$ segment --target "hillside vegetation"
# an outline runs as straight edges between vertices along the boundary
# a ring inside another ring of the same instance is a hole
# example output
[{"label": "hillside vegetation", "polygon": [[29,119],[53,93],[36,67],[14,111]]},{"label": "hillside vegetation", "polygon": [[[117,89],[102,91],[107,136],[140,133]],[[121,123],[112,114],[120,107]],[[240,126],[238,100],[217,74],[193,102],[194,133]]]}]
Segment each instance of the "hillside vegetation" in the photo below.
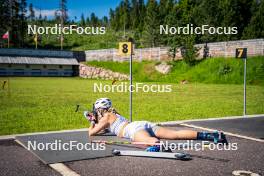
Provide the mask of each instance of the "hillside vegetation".
[{"label": "hillside vegetation", "polygon": [[[108,28],[106,34],[102,35],[79,35],[75,33],[74,33],[70,35],[65,35],[64,38],[64,49],[68,50],[79,51],[91,50],[100,49],[114,48],[118,48],[118,42],[123,40],[122,37],[122,32],[115,32]],[[50,49],[50,48],[55,49],[60,49],[60,44],[59,40],[60,40],[59,36],[55,35],[42,35],[42,42],[39,42],[38,46],[39,48]],[[33,37],[29,38],[29,39],[31,43],[35,42],[33,40],[34,36],[31,36]]]},{"label": "hillside vegetation", "polygon": [[[177,83],[182,80],[187,80],[190,82],[208,83],[227,84],[243,84],[244,64],[243,60],[240,60],[232,58],[209,58],[192,67],[188,65],[183,61],[169,62],[173,67],[171,72],[169,74],[165,75],[158,73],[155,69],[155,65],[159,64],[159,62],[133,62],[133,80],[141,82],[164,82]],[[247,63],[247,83],[254,85],[264,85],[264,59],[263,55],[258,57],[254,57],[248,58]],[[93,66],[102,67],[114,71],[129,74],[129,62],[123,62],[99,61],[91,61],[85,63]]]}]

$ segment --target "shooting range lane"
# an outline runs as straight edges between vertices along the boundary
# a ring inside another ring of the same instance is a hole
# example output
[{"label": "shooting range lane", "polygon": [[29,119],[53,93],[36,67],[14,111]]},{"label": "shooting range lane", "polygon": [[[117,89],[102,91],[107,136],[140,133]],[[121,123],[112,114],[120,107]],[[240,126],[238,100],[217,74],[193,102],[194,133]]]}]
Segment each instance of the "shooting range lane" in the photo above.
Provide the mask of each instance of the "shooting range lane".
[{"label": "shooting range lane", "polygon": [[213,120],[195,121],[191,122],[187,122],[186,124],[191,125],[220,130],[222,131],[229,132],[241,135],[260,139],[264,139],[264,116],[260,117],[243,117],[235,119],[227,119]]},{"label": "shooting range lane", "polygon": [[[34,153],[42,160],[46,159],[45,163],[66,162],[65,165],[72,170],[81,175],[88,175],[92,173],[95,175],[136,175],[203,175],[230,175],[235,170],[246,170],[263,175],[264,173],[263,167],[264,147],[262,143],[232,136],[227,136],[230,143],[237,143],[238,150],[232,151],[221,151],[215,150],[211,151],[207,149],[204,151],[184,151],[187,153],[191,154],[193,159],[189,161],[184,161],[165,159],[138,157],[121,156],[111,157],[113,148],[122,150],[137,150],[137,148],[131,148],[121,145],[109,145],[105,151],[85,151],[39,151]],[[80,132],[52,133],[50,134],[34,135],[19,137],[16,138],[21,142],[23,138],[24,143],[28,140],[35,140],[48,142],[57,139],[64,141],[75,140],[83,143],[88,142],[88,136],[86,131]],[[96,136],[91,140],[123,141],[125,140],[111,135],[110,133],[102,136]],[[194,128],[184,127],[176,123],[175,126],[170,126],[169,128],[177,130],[190,129]],[[178,143],[187,141],[180,140],[170,142]],[[217,123],[218,120],[212,120],[221,127],[222,123]],[[240,123],[246,125],[244,121]],[[99,165],[103,169],[98,169]],[[232,121],[237,119],[229,119]],[[236,128],[234,124],[232,127]],[[254,123],[260,123],[259,121]],[[206,125],[205,127],[210,127]]]},{"label": "shooting range lane", "polygon": [[[243,139],[236,137],[228,136],[229,143],[238,143],[238,150],[234,151],[220,151],[216,150],[210,151],[211,150],[199,151],[185,151],[193,156],[196,155],[191,161],[184,161],[165,159],[123,156],[109,157],[107,156],[112,156],[112,149],[110,149],[104,153],[92,153],[95,151],[72,151],[72,153],[68,151],[61,151],[57,152],[51,151],[41,151],[38,153],[50,160],[54,158],[54,162],[62,161],[67,167],[81,175],[89,175],[93,172],[93,175],[133,175],[199,175],[231,175],[232,171],[237,170],[248,170],[260,174],[264,174],[263,165],[264,149],[264,145],[259,142]],[[73,140],[77,140],[81,142],[88,142],[87,132],[83,131],[84,132],[77,132],[55,133],[39,135],[23,136],[24,143],[29,139],[37,139],[43,142],[44,139],[47,142],[56,139],[60,139],[66,141]],[[123,141],[120,138],[106,134],[107,135],[94,137],[93,140]],[[191,129],[188,127],[184,127],[178,124],[178,125],[168,127],[176,130]],[[110,146],[113,148],[122,149],[122,147],[116,145]],[[136,148],[126,148],[126,150],[136,150]],[[30,153],[21,147],[20,147],[20,150]],[[28,154],[28,157],[37,158],[32,155]],[[183,142],[185,141],[180,140],[179,140],[173,142]],[[49,176],[53,174],[45,174]],[[39,163],[43,165],[40,161]]]},{"label": "shooting range lane", "polygon": [[[111,153],[113,149],[124,150],[145,150],[145,148],[141,146],[137,145],[121,144],[110,144],[106,146],[106,150],[78,150],[75,148],[72,150],[50,150],[52,149],[46,150],[32,150],[32,146],[30,151],[37,157],[45,164],[59,163],[64,162],[75,161],[80,160],[93,159],[105,157],[110,157],[115,156]],[[17,136],[15,140],[21,145],[27,150],[29,142],[32,144],[36,143],[42,146],[48,143],[53,143],[56,141],[62,144],[68,143],[71,141],[75,141],[82,144],[91,143],[88,139],[88,133],[85,131],[77,131],[75,132],[56,133],[40,134],[33,135]],[[128,140],[114,136],[110,133],[100,135],[91,137],[91,140],[108,141],[128,141]],[[186,140],[170,140],[169,143],[173,143],[186,142]],[[194,141],[194,144],[202,142],[200,141]]]},{"label": "shooting range lane", "polygon": [[46,175],[53,176],[57,176],[61,175],[59,174],[55,171],[46,165],[39,161],[39,159],[37,158],[28,151],[19,145],[12,139],[8,140],[7,139],[3,140],[0,140],[0,154],[1,158],[0,163],[0,175],[18,175],[22,176],[25,175],[30,176],[28,175],[41,176]]},{"label": "shooting range lane", "polygon": [[[40,159],[43,163],[48,164],[71,161],[89,159],[113,156],[112,151],[114,148],[122,150],[127,150],[132,148],[125,145],[106,145],[106,150],[88,150],[84,149],[79,151],[75,146],[72,150],[50,150],[52,149],[46,150],[32,150],[32,147],[30,151]],[[41,146],[43,146],[42,144],[52,143],[60,141],[61,144],[69,143],[71,141],[76,141],[75,144],[80,143],[85,144],[90,142],[88,139],[88,132],[84,131],[79,132],[54,133],[36,135],[32,135],[20,136],[16,137],[17,142],[23,146],[23,147],[27,148],[29,142],[39,144],[41,143]],[[94,136],[90,139],[94,140],[121,141],[127,141],[117,137],[109,133],[102,135],[98,136]],[[133,150],[139,150],[139,149],[133,146]],[[93,145],[99,145],[98,143]]]},{"label": "shooting range lane", "polygon": [[[105,175],[109,176],[124,175],[166,175],[171,176],[180,175],[184,176],[197,175],[216,175],[223,176],[232,175],[233,170],[246,170],[263,175],[264,173],[263,166],[264,146],[261,142],[251,141],[237,137],[227,136],[230,143],[237,143],[238,149],[233,151],[214,150],[210,151],[209,149],[202,151],[185,151],[193,156],[191,161],[184,161],[167,159],[155,158],[135,157],[123,156],[99,158],[99,159],[88,160],[69,162],[65,163],[65,165],[81,175],[90,175],[90,174],[98,176]],[[188,129],[187,127],[169,127],[177,130],[182,129]]]}]

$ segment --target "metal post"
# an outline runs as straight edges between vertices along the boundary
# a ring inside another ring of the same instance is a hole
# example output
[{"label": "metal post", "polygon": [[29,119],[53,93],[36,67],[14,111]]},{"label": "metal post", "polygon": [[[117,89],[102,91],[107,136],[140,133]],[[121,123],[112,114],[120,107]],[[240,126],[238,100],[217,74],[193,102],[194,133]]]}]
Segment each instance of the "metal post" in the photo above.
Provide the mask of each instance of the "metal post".
[{"label": "metal post", "polygon": [[[63,7],[64,7],[63,1],[60,2],[61,10],[61,20],[60,18],[61,22],[61,29],[65,28],[64,27],[64,18],[66,14],[66,13]],[[62,30],[61,33],[60,40],[61,50],[63,50],[63,46],[64,38]]]},{"label": "metal post", "polygon": [[244,58],[244,104],[243,115],[246,116],[246,75],[247,69],[246,71],[247,65],[246,66],[247,60],[247,58]]},{"label": "metal post", "polygon": [[159,57],[158,55],[159,61],[161,60],[160,55],[160,47],[158,47],[158,51]]},{"label": "metal post", "polygon": [[130,122],[132,122],[132,53],[131,51],[130,58],[130,90],[129,88],[130,92],[130,105],[129,103],[130,107]]},{"label": "metal post", "polygon": [[10,78],[8,76],[7,89],[8,96],[10,99]]},{"label": "metal post", "polygon": [[34,40],[35,38],[35,49],[38,49],[38,36],[36,32],[35,36]]},{"label": "metal post", "polygon": [[10,46],[10,35],[8,30],[8,49]]}]

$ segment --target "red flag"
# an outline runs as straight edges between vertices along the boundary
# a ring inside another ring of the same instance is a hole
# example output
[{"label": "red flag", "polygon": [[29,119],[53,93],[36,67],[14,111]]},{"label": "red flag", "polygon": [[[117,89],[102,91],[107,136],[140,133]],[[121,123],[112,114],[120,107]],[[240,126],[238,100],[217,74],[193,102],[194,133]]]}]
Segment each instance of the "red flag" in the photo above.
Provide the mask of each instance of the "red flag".
[{"label": "red flag", "polygon": [[2,39],[9,39],[9,31],[7,31],[2,37]]}]

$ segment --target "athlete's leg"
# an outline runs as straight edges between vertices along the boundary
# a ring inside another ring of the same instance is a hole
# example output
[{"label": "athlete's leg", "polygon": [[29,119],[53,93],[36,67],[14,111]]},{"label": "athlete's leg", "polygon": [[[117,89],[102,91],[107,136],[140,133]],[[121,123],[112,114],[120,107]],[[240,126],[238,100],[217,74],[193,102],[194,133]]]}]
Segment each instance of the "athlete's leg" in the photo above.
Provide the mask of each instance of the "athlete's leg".
[{"label": "athlete's leg", "polygon": [[133,141],[138,142],[144,142],[153,144],[159,142],[159,139],[155,137],[150,136],[150,134],[145,130],[140,130],[136,132],[135,133],[133,137]]},{"label": "athlete's leg", "polygon": [[212,133],[208,132],[198,132],[191,130],[179,130],[177,131],[162,127],[158,127],[154,132],[156,137],[158,138],[169,139],[181,139],[190,140],[194,139],[201,140],[205,140],[214,141],[214,143],[228,143],[224,134],[225,133],[219,132],[217,131]]},{"label": "athlete's leg", "polygon": [[163,127],[159,127],[155,130],[154,134],[155,132],[156,137],[166,139],[197,139],[197,132],[192,130],[178,130],[178,131]]}]

